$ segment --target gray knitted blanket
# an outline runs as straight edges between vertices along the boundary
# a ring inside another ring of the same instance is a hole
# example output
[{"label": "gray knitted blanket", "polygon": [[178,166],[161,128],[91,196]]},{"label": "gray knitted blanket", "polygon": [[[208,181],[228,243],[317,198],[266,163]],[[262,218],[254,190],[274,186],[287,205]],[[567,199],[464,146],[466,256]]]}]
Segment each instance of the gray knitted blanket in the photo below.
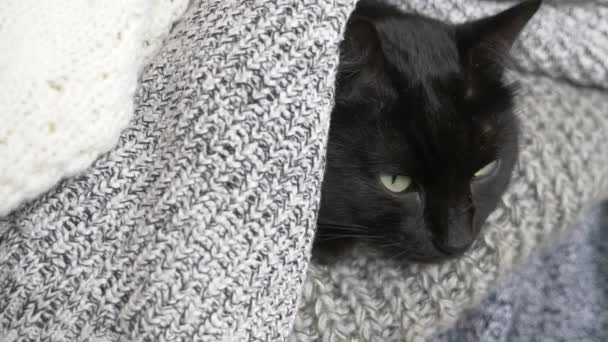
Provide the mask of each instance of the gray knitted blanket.
[{"label": "gray knitted blanket", "polygon": [[[115,149],[95,162],[85,174],[66,180],[46,194],[0,219],[0,341],[286,341],[404,341],[420,340],[454,320],[517,262],[544,240],[570,225],[579,209],[605,186],[608,98],[603,90],[582,89],[580,85],[601,86],[608,83],[608,32],[605,8],[590,2],[575,10],[568,5],[546,6],[516,49],[522,87],[520,106],[525,129],[521,159],[512,188],[488,224],[483,237],[464,258],[438,266],[396,265],[379,259],[367,250],[354,251],[350,258],[333,267],[307,266],[314,230],[337,57],[337,44],[355,0],[194,0],[142,77],[134,118]],[[466,18],[494,11],[499,5],[460,0],[414,1],[407,5],[438,17]],[[556,81],[555,76],[578,84]]]},{"label": "gray knitted blanket", "polygon": [[85,174],[65,181],[50,192],[0,220],[0,342],[29,341],[282,341],[289,335],[305,273],[315,226],[337,55],[337,42],[354,1],[311,0],[198,0],[192,2],[155,59],[144,71],[135,105],[134,119],[122,134],[118,147],[95,162]]}]

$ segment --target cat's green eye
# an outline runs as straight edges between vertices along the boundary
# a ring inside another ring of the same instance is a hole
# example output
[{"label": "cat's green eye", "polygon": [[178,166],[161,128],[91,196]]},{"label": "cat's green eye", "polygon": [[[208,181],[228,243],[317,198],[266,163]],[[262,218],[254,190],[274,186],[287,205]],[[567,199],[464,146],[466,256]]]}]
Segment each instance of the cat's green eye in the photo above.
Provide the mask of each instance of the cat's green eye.
[{"label": "cat's green eye", "polygon": [[482,168],[477,171],[474,175],[477,178],[484,177],[490,175],[496,168],[498,163],[497,161],[493,161],[489,163]]},{"label": "cat's green eye", "polygon": [[398,193],[403,192],[408,189],[412,182],[411,178],[407,176],[402,175],[398,175],[380,174],[380,180],[385,188],[392,192]]}]

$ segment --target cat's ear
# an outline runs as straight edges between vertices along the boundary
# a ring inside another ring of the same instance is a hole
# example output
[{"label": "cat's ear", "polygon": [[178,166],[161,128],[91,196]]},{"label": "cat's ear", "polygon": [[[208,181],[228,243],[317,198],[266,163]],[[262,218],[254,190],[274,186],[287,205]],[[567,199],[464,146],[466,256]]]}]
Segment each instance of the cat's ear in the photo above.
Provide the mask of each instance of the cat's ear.
[{"label": "cat's ear", "polygon": [[387,94],[389,90],[386,86],[388,82],[384,70],[384,58],[378,33],[373,22],[364,17],[354,16],[349,19],[346,29],[345,37],[340,50],[340,66],[336,80],[337,81],[336,102],[354,104],[381,98]]},{"label": "cat's ear", "polygon": [[465,23],[457,26],[456,31],[458,43],[462,51],[468,54],[472,57],[489,57],[482,55],[490,53],[506,53],[511,47],[528,22],[538,10],[543,0],[529,0],[521,3],[495,15],[470,22]]},{"label": "cat's ear", "polygon": [[469,74],[470,88],[467,94],[475,87],[474,75],[481,72],[502,70],[502,58],[507,55],[511,47],[521,32],[540,7],[542,0],[528,0],[495,15],[456,26],[456,37],[458,45],[465,67]]},{"label": "cat's ear", "polygon": [[495,15],[459,25],[457,28],[457,36],[459,43],[466,48],[473,49],[477,47],[488,46],[497,49],[508,50],[515,41],[528,22],[538,10],[543,0],[529,0],[521,3]]},{"label": "cat's ear", "polygon": [[366,18],[361,16],[354,16],[350,18],[346,28],[344,44],[347,46],[341,51],[345,51],[349,56],[343,56],[342,59],[347,61],[352,58],[354,63],[366,64],[373,63],[381,54],[381,47],[378,33],[373,23]]}]

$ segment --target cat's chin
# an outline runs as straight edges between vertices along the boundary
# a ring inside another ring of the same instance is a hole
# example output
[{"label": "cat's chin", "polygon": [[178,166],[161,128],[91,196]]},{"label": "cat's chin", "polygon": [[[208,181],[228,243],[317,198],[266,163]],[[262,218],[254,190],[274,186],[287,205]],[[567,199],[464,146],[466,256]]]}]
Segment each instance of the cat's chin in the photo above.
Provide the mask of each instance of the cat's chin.
[{"label": "cat's chin", "polygon": [[380,258],[404,265],[413,263],[429,265],[441,263],[461,257],[465,252],[454,254],[448,254],[434,248],[429,250],[413,252],[414,251],[406,252],[405,248],[401,249],[394,248],[389,250],[367,243],[358,241],[354,239],[345,238],[322,242],[318,241],[314,244],[312,254],[312,261],[321,265],[330,265],[346,259],[350,256],[362,253],[367,254],[373,258]]},{"label": "cat's chin", "polygon": [[416,250],[412,248],[408,248],[405,246],[402,248],[394,248],[388,249],[377,246],[370,246],[379,253],[382,258],[392,260],[396,262],[426,264],[437,264],[462,257],[469,248],[465,249],[456,253],[447,253],[438,248],[430,247],[434,245],[430,243],[428,248]]}]

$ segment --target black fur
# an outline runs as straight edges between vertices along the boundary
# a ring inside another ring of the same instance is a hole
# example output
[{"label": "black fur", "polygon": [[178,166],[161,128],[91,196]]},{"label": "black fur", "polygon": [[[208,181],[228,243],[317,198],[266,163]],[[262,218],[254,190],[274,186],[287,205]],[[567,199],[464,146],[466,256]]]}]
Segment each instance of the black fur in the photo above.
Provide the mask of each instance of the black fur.
[{"label": "black fur", "polygon": [[[540,1],[528,1],[495,16],[460,25],[452,25],[418,15],[405,13],[379,2],[361,1],[349,20],[341,50],[340,64],[336,84],[336,103],[332,116],[315,252],[331,251],[355,241],[366,241],[394,258],[428,262],[459,255],[471,245],[488,216],[496,207],[509,182],[518,154],[518,122],[513,112],[514,87],[503,80],[503,62],[513,41],[540,5]],[[414,183],[404,193],[391,193],[379,181],[380,173],[410,176]],[[476,171],[494,160],[499,162],[493,173],[483,178],[474,178]]]}]

